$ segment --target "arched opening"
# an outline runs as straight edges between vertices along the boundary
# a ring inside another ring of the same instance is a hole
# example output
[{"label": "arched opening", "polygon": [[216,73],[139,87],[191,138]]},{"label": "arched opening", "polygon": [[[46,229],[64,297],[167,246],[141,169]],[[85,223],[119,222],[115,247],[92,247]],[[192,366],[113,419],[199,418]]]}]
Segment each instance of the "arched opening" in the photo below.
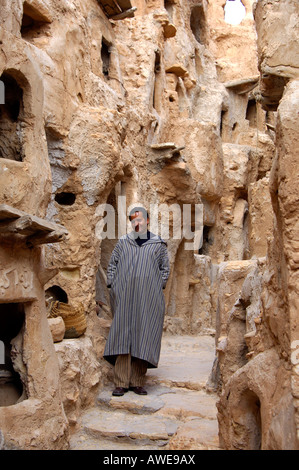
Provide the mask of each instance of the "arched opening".
[{"label": "arched opening", "polygon": [[60,192],[55,195],[55,200],[59,205],[63,205],[70,206],[74,204],[76,200],[76,194],[69,192]]},{"label": "arched opening", "polygon": [[172,277],[169,282],[171,282],[171,288],[169,302],[165,319],[165,327],[167,332],[171,334],[175,333],[180,335],[191,334],[197,326],[197,319],[194,319],[193,312],[193,291],[189,285],[190,275],[190,267],[194,267],[194,258],[193,251],[184,249],[186,240],[182,239],[176,253]]},{"label": "arched opening", "polygon": [[15,371],[12,354],[12,341],[20,332],[23,326],[25,319],[25,315],[24,304],[20,303],[4,303],[0,305],[0,340],[4,346],[4,361],[0,363],[0,406],[10,406],[15,404],[20,401],[24,391],[22,382],[19,374]]},{"label": "arched opening", "polygon": [[52,286],[46,290],[45,294],[46,300],[47,302],[58,301],[65,303],[68,303],[68,296],[66,292],[60,287],[58,285],[54,285]]},{"label": "arched opening", "polygon": [[101,240],[101,248],[100,261],[96,275],[95,295],[98,313],[99,316],[105,316],[105,308],[110,305],[109,297],[109,293],[107,289],[107,269],[112,252],[119,238],[124,233],[121,233],[121,228],[126,222],[126,213],[122,214],[124,208],[118,205],[123,203],[120,201],[120,197],[125,195],[125,182],[119,181],[111,190],[108,196],[105,207],[100,209],[102,219],[96,227],[96,237]]},{"label": "arched opening", "polygon": [[101,52],[102,66],[102,70],[104,77],[109,78],[109,73],[111,57],[111,44],[104,38],[102,38]]},{"label": "arched opening", "polygon": [[4,72],[1,77],[1,81],[4,87],[4,104],[0,104],[0,158],[3,158],[18,161],[23,161],[24,157],[23,140],[24,113],[23,98],[23,90],[13,76],[9,72]]},{"label": "arched opening", "polygon": [[256,102],[254,99],[250,99],[248,102],[247,106],[246,115],[246,120],[250,121],[249,122],[249,126],[255,128],[256,128],[257,124],[257,111]]},{"label": "arched opening", "polygon": [[50,23],[50,19],[48,18],[37,9],[25,0],[23,7],[23,14],[21,28],[21,34],[23,38],[28,41],[32,41],[34,38],[39,37],[46,32],[46,26]]},{"label": "arched opening", "polygon": [[221,111],[220,120],[220,127],[219,132],[220,130],[220,136],[224,143],[227,136],[227,122],[228,112],[226,109],[222,109]]},{"label": "arched opening", "polygon": [[160,50],[157,49],[155,52],[154,73],[154,80],[153,101],[153,106],[155,110],[159,113],[161,112],[162,106],[162,97],[163,87],[161,69],[161,55]]},{"label": "arched opening", "polygon": [[178,99],[179,110],[180,112],[184,112],[187,108],[188,110],[188,104],[186,96],[186,92],[181,78],[178,78],[177,86],[176,87],[176,91]]},{"label": "arched opening", "polygon": [[246,260],[250,259],[250,235],[251,225],[250,216],[248,208],[248,204],[245,208],[244,212],[243,223],[243,259]]},{"label": "arched opening", "polygon": [[210,248],[212,244],[213,246],[214,240],[214,238],[212,234],[212,226],[207,226],[206,224],[203,228],[203,239],[201,248],[199,250],[199,254],[208,256],[210,252]]},{"label": "arched opening", "polygon": [[197,41],[201,44],[205,44],[206,40],[206,23],[204,10],[202,5],[200,4],[195,6],[194,6],[191,12],[190,21],[190,26],[194,36]]},{"label": "arched opening", "polygon": [[239,429],[241,433],[238,440],[241,444],[240,445],[240,449],[247,450],[260,450],[262,442],[262,432],[261,409],[261,404],[259,399],[257,395],[251,390],[247,389],[242,393],[237,411],[240,416],[237,423],[241,425]]}]

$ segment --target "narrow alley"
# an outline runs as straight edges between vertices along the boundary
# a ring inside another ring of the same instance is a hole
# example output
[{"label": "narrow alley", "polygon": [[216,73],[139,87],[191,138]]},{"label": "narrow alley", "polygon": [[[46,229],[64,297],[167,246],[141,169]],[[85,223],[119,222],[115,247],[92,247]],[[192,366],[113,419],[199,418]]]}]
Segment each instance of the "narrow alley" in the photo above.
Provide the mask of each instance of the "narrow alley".
[{"label": "narrow alley", "polygon": [[83,413],[79,423],[80,428],[71,438],[70,445],[72,450],[218,450],[218,430],[216,402],[218,398],[209,386],[211,372],[215,356],[214,337],[207,335],[197,337],[187,336],[171,336],[165,335],[162,342],[161,356],[159,368],[148,370],[146,388],[148,392],[148,396],[139,396],[130,391],[122,397],[112,397],[113,384],[98,395],[95,406]]}]

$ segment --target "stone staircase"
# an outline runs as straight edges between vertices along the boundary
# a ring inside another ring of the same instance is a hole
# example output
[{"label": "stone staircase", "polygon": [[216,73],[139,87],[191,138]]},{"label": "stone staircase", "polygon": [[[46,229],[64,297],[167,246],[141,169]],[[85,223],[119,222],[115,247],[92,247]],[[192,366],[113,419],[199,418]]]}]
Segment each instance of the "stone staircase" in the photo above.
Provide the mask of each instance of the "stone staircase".
[{"label": "stone staircase", "polygon": [[214,340],[212,336],[205,335],[200,337],[180,336],[165,336],[162,341],[161,357],[159,367],[148,371],[147,376],[146,388],[148,392],[148,396],[139,396],[130,391],[122,397],[112,397],[113,384],[98,395],[96,405],[83,413],[79,425],[79,430],[71,437],[70,450],[219,450],[217,412],[216,406],[217,396],[213,393],[208,391],[207,385],[212,368],[215,355],[214,350]]}]

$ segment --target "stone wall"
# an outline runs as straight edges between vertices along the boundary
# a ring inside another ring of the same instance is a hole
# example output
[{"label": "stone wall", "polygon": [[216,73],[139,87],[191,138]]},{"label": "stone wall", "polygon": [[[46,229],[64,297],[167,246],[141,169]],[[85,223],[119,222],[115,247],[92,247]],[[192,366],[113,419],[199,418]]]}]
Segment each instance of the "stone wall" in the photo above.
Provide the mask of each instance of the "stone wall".
[{"label": "stone wall", "polygon": [[[171,211],[179,211],[186,205],[203,207],[203,243],[194,250],[185,250],[186,234],[168,240],[171,272],[165,295],[166,301],[165,334],[214,334],[216,351],[214,386],[220,393],[218,420],[223,448],[296,448],[298,385],[296,371],[296,335],[296,212],[296,121],[294,117],[297,100],[296,49],[297,39],[295,7],[280,7],[278,2],[259,1],[253,13],[253,0],[243,1],[247,14],[239,25],[227,24],[224,15],[225,0],[130,0],[136,9],[134,17],[120,20],[108,19],[98,0],[15,0],[11,2],[1,0],[1,22],[0,67],[1,79],[15,98],[1,112],[0,130],[1,202],[64,227],[68,234],[45,246],[38,255],[49,272],[40,286],[38,308],[28,315],[28,331],[38,327],[55,365],[52,378],[58,390],[54,408],[59,423],[48,437],[41,426],[49,397],[39,396],[39,411],[28,425],[28,439],[6,428],[4,416],[12,415],[18,405],[0,407],[0,426],[7,446],[62,448],[67,444],[67,431],[75,427],[82,410],[93,404],[96,393],[111,379],[111,369],[101,358],[111,319],[105,273],[111,252],[126,221],[125,210],[136,201],[149,208],[155,204],[170,212],[170,234],[173,229]],[[77,338],[56,339],[53,347],[45,309],[55,299],[76,308],[83,306],[87,324],[85,334]],[[113,237],[102,239],[105,226],[104,204],[114,208],[116,230]],[[283,24],[286,32],[280,46],[271,34]],[[32,360],[39,362],[37,336],[30,349]],[[31,413],[29,399],[20,403],[25,417]],[[33,391],[27,398],[37,398]]]},{"label": "stone wall", "polygon": [[[297,198],[295,194],[297,159],[297,135],[298,125],[295,109],[298,109],[298,56],[293,45],[298,42],[298,6],[287,1],[277,2],[263,0],[255,3],[254,12],[258,36],[258,48],[260,83],[257,99],[266,113],[275,112],[275,125],[268,128],[275,133],[272,163],[267,157],[269,195],[267,204],[272,210],[272,222],[259,216],[259,222],[263,231],[268,228],[268,244],[264,260],[258,258],[257,263],[246,277],[237,301],[229,311],[228,320],[224,322],[225,331],[218,345],[219,362],[223,380],[221,397],[218,404],[220,437],[223,447],[230,449],[298,449],[298,373],[297,369],[298,331],[295,295],[297,289],[296,240],[295,230],[297,214],[294,204]],[[259,200],[262,191],[259,185]],[[257,248],[260,256],[260,242]],[[260,181],[265,181],[265,175]]]},{"label": "stone wall", "polygon": [[[43,245],[50,241],[57,242],[65,232],[56,224],[49,224],[45,217],[51,193],[51,176],[44,125],[45,96],[44,63],[40,65],[21,34],[23,4],[19,1],[1,1],[1,55],[0,62],[1,78],[5,88],[5,104],[1,103],[1,151],[0,166],[1,244],[0,253],[1,265],[0,280],[1,292],[0,309],[0,325],[1,342],[5,347],[5,361],[1,360],[0,371],[1,392],[0,425],[3,437],[2,448],[27,449],[66,449],[68,445],[68,422],[62,404],[59,366],[47,320],[44,286],[56,271],[46,264]],[[41,5],[45,25],[50,20],[45,10]]]}]

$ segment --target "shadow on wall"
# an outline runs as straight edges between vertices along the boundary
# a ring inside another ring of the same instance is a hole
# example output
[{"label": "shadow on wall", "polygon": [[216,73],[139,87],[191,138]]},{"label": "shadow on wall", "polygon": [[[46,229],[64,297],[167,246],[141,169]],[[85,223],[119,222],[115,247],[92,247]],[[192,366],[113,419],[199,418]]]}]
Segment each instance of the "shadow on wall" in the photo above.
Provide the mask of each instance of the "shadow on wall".
[{"label": "shadow on wall", "polygon": [[23,100],[23,91],[15,79],[11,74],[4,72],[1,77],[1,82],[3,83],[5,92],[5,102],[0,105],[0,158],[4,158],[19,161],[23,161],[24,157],[23,144],[24,123]]}]

